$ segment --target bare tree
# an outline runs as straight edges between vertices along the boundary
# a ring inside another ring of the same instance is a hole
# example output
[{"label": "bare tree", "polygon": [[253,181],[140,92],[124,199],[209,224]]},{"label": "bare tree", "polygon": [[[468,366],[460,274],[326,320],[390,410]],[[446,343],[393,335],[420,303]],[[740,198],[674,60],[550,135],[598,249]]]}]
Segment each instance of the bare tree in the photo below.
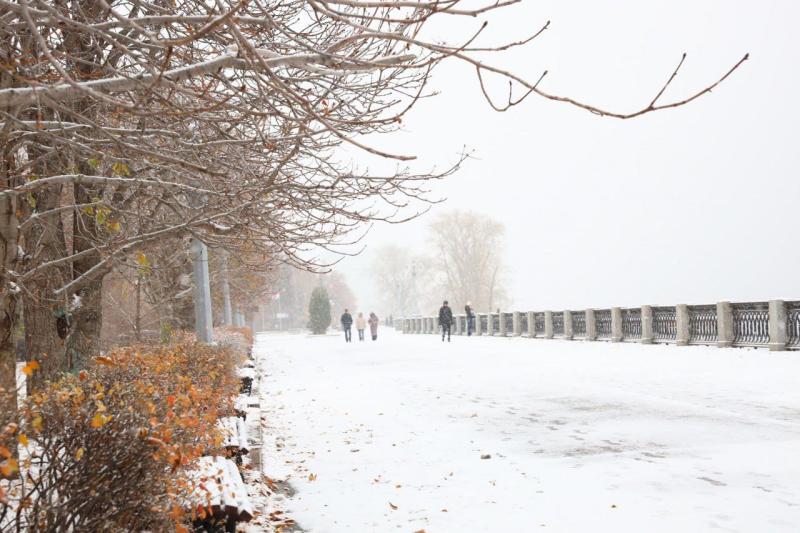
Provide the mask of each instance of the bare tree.
[{"label": "bare tree", "polygon": [[[372,175],[340,160],[338,149],[344,143],[378,156],[405,162],[414,156],[391,153],[366,143],[364,136],[394,132],[425,91],[431,72],[444,60],[460,60],[474,67],[489,102],[502,111],[531,94],[576,105],[597,114],[628,118],[688,103],[713,89],[741,64],[741,60],[719,80],[687,97],[660,102],[681,65],[646,106],[631,112],[611,112],[545,91],[540,84],[490,65],[487,54],[530,43],[547,25],[518,41],[482,46],[485,23],[472,33],[445,35],[434,41],[423,38],[431,21],[486,16],[516,0],[466,7],[462,0],[427,2],[344,0],[217,1],[184,0],[168,4],[127,0],[0,0],[0,262],[0,363],[6,378],[10,375],[18,302],[23,297],[34,355],[43,360],[41,377],[66,368],[69,353],[79,359],[94,347],[102,326],[100,280],[112,270],[137,269],[136,258],[181,245],[189,235],[232,253],[264,253],[304,268],[325,268],[325,264],[307,252],[310,247],[328,248],[359,238],[351,233],[370,220],[403,221],[426,209],[428,180],[445,177],[457,169],[460,159],[440,172],[416,172],[403,166],[390,175]],[[523,96],[497,105],[482,83],[486,75],[503,77],[523,89]],[[60,339],[52,316],[72,314],[69,338]],[[73,313],[71,304],[76,294],[82,303]]]},{"label": "bare tree", "polygon": [[443,292],[455,305],[464,305],[468,300],[476,311],[493,311],[496,305],[501,304],[506,295],[502,282],[503,266],[502,258],[504,230],[503,225],[487,216],[469,211],[454,211],[439,216],[431,225],[432,243],[436,250],[434,269],[440,273]]},{"label": "bare tree", "polygon": [[410,253],[407,249],[394,245],[387,245],[374,250],[374,257],[371,267],[371,273],[376,287],[381,297],[381,302],[384,312],[396,316],[412,316],[420,313],[429,307],[428,289],[432,282],[431,270],[432,262],[429,257],[423,255]]}]

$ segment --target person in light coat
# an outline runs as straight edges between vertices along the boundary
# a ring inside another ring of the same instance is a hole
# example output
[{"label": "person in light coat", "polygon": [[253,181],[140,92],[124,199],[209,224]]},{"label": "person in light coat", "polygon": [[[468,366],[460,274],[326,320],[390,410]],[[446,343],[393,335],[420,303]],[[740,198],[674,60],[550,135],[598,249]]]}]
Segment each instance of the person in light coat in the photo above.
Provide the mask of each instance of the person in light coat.
[{"label": "person in light coat", "polygon": [[365,318],[362,312],[359,312],[356,319],[356,328],[358,332],[359,341],[365,341],[364,334],[367,323]]}]

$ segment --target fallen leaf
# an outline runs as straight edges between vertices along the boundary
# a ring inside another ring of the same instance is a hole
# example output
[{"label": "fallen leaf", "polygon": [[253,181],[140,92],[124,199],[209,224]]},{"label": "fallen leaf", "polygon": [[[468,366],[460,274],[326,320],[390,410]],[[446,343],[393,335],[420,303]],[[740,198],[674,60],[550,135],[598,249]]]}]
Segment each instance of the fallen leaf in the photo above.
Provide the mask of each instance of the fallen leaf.
[{"label": "fallen leaf", "polygon": [[479,457],[483,460],[491,459],[491,455],[489,454],[484,454]]},{"label": "fallen leaf", "polygon": [[317,475],[313,473],[310,473],[308,477],[309,482],[310,481],[314,481],[317,479]]},{"label": "fallen leaf", "polygon": [[395,505],[390,502],[389,501],[389,505],[392,510],[397,510],[398,508],[399,507]]}]

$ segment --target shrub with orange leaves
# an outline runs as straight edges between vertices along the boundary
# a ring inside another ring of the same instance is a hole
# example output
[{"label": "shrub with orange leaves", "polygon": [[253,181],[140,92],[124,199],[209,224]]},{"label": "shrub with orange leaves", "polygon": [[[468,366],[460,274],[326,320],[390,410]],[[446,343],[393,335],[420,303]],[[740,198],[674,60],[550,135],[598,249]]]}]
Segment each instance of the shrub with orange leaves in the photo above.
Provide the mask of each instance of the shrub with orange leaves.
[{"label": "shrub with orange leaves", "polygon": [[222,332],[224,336],[224,334],[228,333],[232,333],[237,334],[243,336],[246,340],[248,346],[252,348],[254,341],[254,335],[252,329],[249,327],[242,327],[224,326],[226,327],[216,328],[214,333],[216,338],[218,336],[218,332]]},{"label": "shrub with orange leaves", "polygon": [[229,415],[239,385],[235,372],[236,361],[243,355],[225,346],[210,346],[184,340],[170,346],[121,348],[96,358],[91,366],[76,376],[66,376],[34,393],[20,409],[20,426],[13,437],[24,446],[19,461],[20,477],[14,497],[19,511],[10,527],[24,529],[91,531],[142,530],[167,531],[181,528],[184,521],[191,519],[176,510],[185,507],[185,497],[192,489],[185,473],[194,459],[209,453],[221,453],[222,438],[216,428],[218,417]]}]

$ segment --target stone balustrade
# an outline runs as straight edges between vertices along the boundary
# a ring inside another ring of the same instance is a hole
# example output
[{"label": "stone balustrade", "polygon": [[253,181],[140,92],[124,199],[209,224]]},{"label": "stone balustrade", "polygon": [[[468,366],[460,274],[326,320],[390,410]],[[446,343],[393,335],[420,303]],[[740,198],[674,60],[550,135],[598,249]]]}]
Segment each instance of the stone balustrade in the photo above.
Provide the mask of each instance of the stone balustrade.
[{"label": "stone balustrade", "polygon": [[[473,336],[520,337],[589,341],[632,342],[644,344],[711,345],[722,347],[763,347],[775,351],[800,349],[800,301],[773,301],[738,303],[724,302],[707,305],[644,306],[632,308],[614,308],[581,310],[475,313]],[[437,316],[395,319],[394,328],[407,334],[435,334],[439,332]],[[455,316],[451,334],[467,336],[467,317],[463,314]]]}]

